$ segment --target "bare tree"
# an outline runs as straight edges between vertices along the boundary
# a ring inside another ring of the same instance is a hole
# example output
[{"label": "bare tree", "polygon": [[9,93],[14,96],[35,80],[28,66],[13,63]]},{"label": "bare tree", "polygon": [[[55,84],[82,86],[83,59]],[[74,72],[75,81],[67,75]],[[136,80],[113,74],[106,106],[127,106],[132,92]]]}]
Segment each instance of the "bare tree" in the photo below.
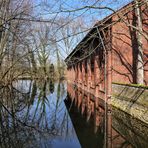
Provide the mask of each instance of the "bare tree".
[{"label": "bare tree", "polygon": [[[16,78],[24,73],[27,65],[26,57],[27,53],[25,51],[26,46],[24,40],[25,40],[27,35],[28,35],[28,31],[24,30],[29,29],[29,25],[28,22],[22,20],[16,19],[14,18],[26,17],[30,14],[31,10],[31,6],[29,2],[30,1],[23,1],[25,0],[19,1],[15,0],[15,1],[8,0],[4,1],[2,0],[1,2],[0,9],[0,13],[1,17],[0,22],[1,33],[0,46],[0,77],[0,81],[4,81],[9,84],[12,81]],[[22,68],[19,67],[24,67]]]},{"label": "bare tree", "polygon": [[136,62],[137,66],[136,68],[137,70],[137,75],[136,79],[138,84],[144,84],[144,70],[143,59],[143,55],[142,40],[142,36],[140,32],[143,32],[142,20],[141,11],[141,6],[139,6],[139,2],[140,2],[139,0],[135,0],[136,5],[135,6],[135,11],[137,18],[137,29],[138,27],[137,36],[137,41],[138,45],[137,43],[138,49],[137,47],[138,51],[136,51],[137,55],[137,64]]}]

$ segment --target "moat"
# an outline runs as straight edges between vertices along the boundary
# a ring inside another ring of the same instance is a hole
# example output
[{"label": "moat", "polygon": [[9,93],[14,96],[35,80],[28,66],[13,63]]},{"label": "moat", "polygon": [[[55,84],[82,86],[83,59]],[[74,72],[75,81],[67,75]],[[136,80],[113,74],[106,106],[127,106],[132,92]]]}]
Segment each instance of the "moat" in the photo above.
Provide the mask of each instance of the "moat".
[{"label": "moat", "polygon": [[[92,95],[75,86],[67,84],[66,81],[59,82],[45,81],[39,82],[27,80],[19,80],[12,85],[14,86],[4,87],[0,89],[0,148],[72,148],[116,148],[147,148],[148,142],[148,125],[139,120],[134,118],[128,114],[112,106],[106,105],[103,100],[98,100]],[[96,100],[99,105],[96,106]]]}]

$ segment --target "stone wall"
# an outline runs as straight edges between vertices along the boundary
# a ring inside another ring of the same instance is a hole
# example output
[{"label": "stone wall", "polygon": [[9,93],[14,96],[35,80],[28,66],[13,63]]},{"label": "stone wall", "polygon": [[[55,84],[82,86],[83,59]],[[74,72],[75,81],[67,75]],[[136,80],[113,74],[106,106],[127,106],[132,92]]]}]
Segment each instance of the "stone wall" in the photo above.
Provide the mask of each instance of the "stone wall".
[{"label": "stone wall", "polygon": [[144,122],[148,124],[148,88],[144,88],[140,87],[129,86],[118,84],[112,84],[112,95],[111,104],[116,107],[122,110],[136,118],[137,118]]},{"label": "stone wall", "polygon": [[112,127],[117,131],[124,137],[126,137],[127,141],[129,141],[134,147],[141,148],[147,148],[148,130],[148,125],[143,122],[134,118],[126,113],[114,107],[112,109]]}]

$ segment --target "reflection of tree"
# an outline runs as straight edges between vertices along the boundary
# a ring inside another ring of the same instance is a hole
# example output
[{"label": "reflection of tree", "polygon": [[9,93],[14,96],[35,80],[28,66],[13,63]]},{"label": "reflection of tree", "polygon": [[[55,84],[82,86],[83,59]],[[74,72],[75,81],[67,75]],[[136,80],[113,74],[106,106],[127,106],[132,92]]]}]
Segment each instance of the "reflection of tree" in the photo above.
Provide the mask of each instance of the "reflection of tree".
[{"label": "reflection of tree", "polygon": [[[36,81],[34,81],[32,87],[32,91],[28,91],[30,92],[30,98],[28,100],[28,104],[26,116],[25,122],[28,118],[31,105],[33,105],[35,97],[37,92],[37,88]],[[32,84],[31,82],[30,84]],[[30,88],[31,90],[31,87]]]},{"label": "reflection of tree", "polygon": [[[25,121],[23,117],[25,116],[20,116],[23,110],[24,111],[27,107],[29,111],[30,103],[29,105],[30,98],[33,100],[33,95],[31,95],[32,97],[29,97],[28,93],[21,93],[21,91],[11,86],[9,87],[5,87],[5,88],[0,90],[0,98],[2,98],[0,101],[0,128],[1,126],[0,133],[0,147],[4,148],[8,148],[8,147],[12,148],[17,146],[18,147],[24,147],[22,146],[26,144],[24,142],[26,139],[22,136],[25,135],[30,134],[33,129],[35,129],[35,126],[29,125],[23,121]],[[35,89],[32,88],[32,92],[29,93],[31,94],[36,93],[35,92]],[[35,88],[35,85],[34,86]],[[33,134],[32,135],[33,137]]]},{"label": "reflection of tree", "polygon": [[37,125],[42,127],[44,124],[45,122],[46,124],[46,128],[48,128],[47,125],[47,119],[46,114],[47,116],[46,111],[46,105],[49,101],[47,97],[46,96],[46,89],[47,83],[48,82],[44,81],[43,86],[40,90],[38,97],[38,99],[36,107],[32,121],[33,123],[36,118],[36,114],[38,113],[38,109],[40,109],[40,113],[38,117],[38,121],[36,121],[37,123],[36,122]]},{"label": "reflection of tree", "polygon": [[[21,90],[19,87],[18,91],[14,87],[10,88],[0,89],[0,97],[4,99],[2,99],[0,105],[0,147],[5,148],[12,148],[17,146],[22,148],[25,147],[33,147],[31,146],[41,147],[41,143],[47,145],[47,147],[51,147],[52,139],[57,136],[62,136],[62,138],[66,138],[70,135],[72,131],[72,127],[70,124],[68,114],[64,106],[63,100],[66,92],[64,83],[55,84],[55,91],[51,95],[47,86],[48,82],[47,81],[41,82],[43,83],[39,83],[35,82],[30,82],[29,87],[29,91],[21,94]],[[44,141],[48,141],[47,143]]]},{"label": "reflection of tree", "polygon": [[[24,105],[22,105],[22,100],[20,93],[20,92],[15,89],[14,90],[12,86],[8,87],[10,88],[5,88],[2,90],[0,91],[2,92],[1,95],[2,99],[0,103],[0,107],[1,129],[0,134],[2,138],[1,145],[2,148],[13,147],[16,145],[20,146],[19,142],[18,133],[19,129],[18,129],[20,121],[16,116],[17,112],[22,110],[22,106],[23,106],[24,109]],[[19,107],[19,109],[16,105],[16,103],[18,103]],[[20,100],[17,100],[18,102],[16,102],[16,100],[19,97]],[[23,97],[25,98],[24,92],[22,96]],[[16,96],[16,98],[12,98],[15,96]],[[16,140],[13,140],[14,139]]]},{"label": "reflection of tree", "polygon": [[[64,98],[65,92],[66,92],[64,83],[60,82],[62,83],[58,83],[57,85],[56,100],[54,105],[54,107],[55,105],[54,110],[52,114],[52,120],[51,124],[52,123],[51,127],[55,130],[56,130],[59,135],[63,135],[65,138],[68,137],[68,136],[71,131],[68,129],[70,129],[69,126],[70,122],[69,124],[69,116],[66,110],[65,111],[65,106],[63,106],[63,100],[62,98],[66,99]],[[64,136],[63,134],[64,132]]]},{"label": "reflection of tree", "polygon": [[33,83],[32,90],[30,97],[30,103],[33,104],[37,91],[37,88],[36,81]]},{"label": "reflection of tree", "polygon": [[57,93],[56,98],[57,96],[55,107],[55,112],[54,110],[53,115],[52,124],[51,126],[54,130],[56,128],[57,116],[58,109],[60,104],[60,96],[61,90],[60,83],[58,83],[57,88]]}]

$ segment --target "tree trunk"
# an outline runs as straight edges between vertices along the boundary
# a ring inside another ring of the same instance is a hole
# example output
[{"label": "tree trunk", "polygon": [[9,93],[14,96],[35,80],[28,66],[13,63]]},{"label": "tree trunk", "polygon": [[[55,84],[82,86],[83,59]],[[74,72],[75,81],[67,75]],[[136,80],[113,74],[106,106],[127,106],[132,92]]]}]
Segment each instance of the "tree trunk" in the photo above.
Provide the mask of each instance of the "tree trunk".
[{"label": "tree trunk", "polygon": [[137,31],[137,47],[138,45],[137,50],[138,50],[137,53],[137,68],[136,66],[137,70],[137,74],[136,79],[138,84],[144,84],[144,73],[143,60],[143,56],[142,41],[142,35],[139,33],[143,31],[142,27],[142,23],[141,10],[139,4],[140,1],[139,0],[135,0],[136,6],[135,10],[137,17],[137,27],[139,31]]},{"label": "tree trunk", "polygon": [[30,59],[30,61],[32,66],[33,72],[33,76],[35,76],[36,78],[37,68],[37,67],[35,59],[34,54],[32,50],[32,48],[31,50],[28,44],[27,45],[28,51],[30,54],[29,53]]}]

